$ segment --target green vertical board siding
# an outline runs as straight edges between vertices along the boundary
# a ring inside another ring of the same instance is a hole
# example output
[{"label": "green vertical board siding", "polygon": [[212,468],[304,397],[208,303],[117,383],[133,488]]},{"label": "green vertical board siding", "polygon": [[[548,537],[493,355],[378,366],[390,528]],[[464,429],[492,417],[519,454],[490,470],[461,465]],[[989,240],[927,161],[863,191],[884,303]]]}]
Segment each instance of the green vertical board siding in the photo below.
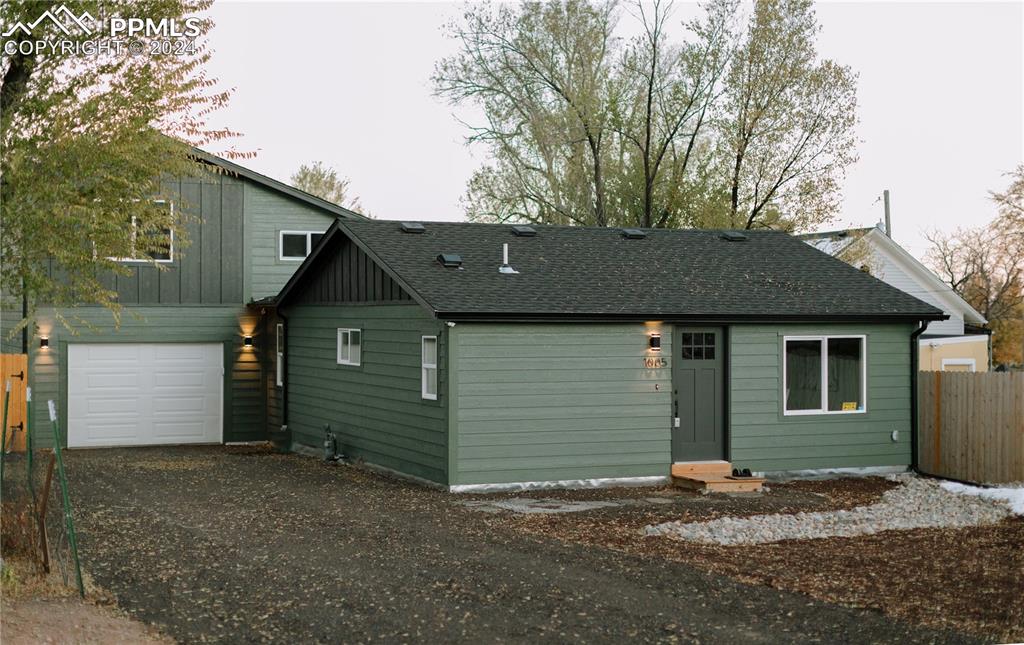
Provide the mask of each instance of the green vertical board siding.
[{"label": "green vertical board siding", "polygon": [[[294,443],[320,451],[324,435],[323,426],[330,423],[346,455],[401,472],[446,484],[447,430],[447,388],[445,384],[445,325],[429,317],[419,305],[387,304],[377,305],[296,306],[287,308],[288,328],[286,356],[287,375],[288,425]],[[439,400],[424,400],[421,396],[421,338],[425,334],[439,337]],[[361,366],[337,365],[337,328],[353,328],[362,330]]]},{"label": "green vertical board siding", "polygon": [[[188,245],[178,238],[174,241],[173,262],[156,265],[145,262],[124,262],[125,273],[110,274],[102,278],[104,285],[117,292],[119,303],[126,305],[174,305],[243,303],[244,257],[243,242],[245,223],[242,180],[224,175],[209,175],[202,178],[191,178],[165,182],[165,189],[177,212],[187,216],[185,227],[188,232]],[[59,279],[63,269],[54,261],[50,260],[50,274]]]},{"label": "green vertical board siding", "polygon": [[[655,356],[648,351],[648,327],[642,324],[459,324],[450,331],[452,350],[452,485],[668,475],[670,465],[671,371],[668,367],[649,370],[643,363],[644,356]],[[660,356],[671,357],[671,336],[666,325],[661,331],[663,347]]]},{"label": "green vertical board siding", "polygon": [[[910,338],[913,327],[905,324],[865,325],[739,325],[730,327],[730,454],[735,466],[760,471],[815,469],[849,467],[901,466],[911,464],[911,371]],[[867,412],[863,414],[784,416],[782,410],[782,336],[865,334],[867,345]],[[899,432],[897,441],[892,441],[891,432]]]},{"label": "green vertical board siding", "polygon": [[[261,366],[259,362],[260,345],[265,341],[259,333],[254,337],[255,347],[249,351],[242,348],[242,334],[255,329],[256,317],[241,306],[153,306],[149,307],[133,307],[124,312],[120,330],[115,329],[110,313],[100,307],[86,307],[61,312],[70,319],[80,321],[75,323],[77,335],[70,334],[55,318],[52,310],[42,310],[38,318],[39,334],[50,336],[50,349],[40,350],[37,340],[30,344],[30,385],[33,389],[34,411],[33,427],[44,428],[49,424],[45,402],[51,399],[59,402],[62,435],[66,438],[67,390],[67,344],[72,343],[94,342],[99,343],[223,343],[225,347],[224,438],[226,442],[262,440],[266,439]],[[49,438],[44,435],[41,439],[43,445],[49,445]]]},{"label": "green vertical board siding", "polygon": [[248,227],[246,237],[249,251],[247,260],[249,268],[247,295],[254,299],[276,295],[302,262],[280,260],[278,244],[280,230],[324,232],[334,220],[335,215],[250,182],[245,185],[244,203]]}]

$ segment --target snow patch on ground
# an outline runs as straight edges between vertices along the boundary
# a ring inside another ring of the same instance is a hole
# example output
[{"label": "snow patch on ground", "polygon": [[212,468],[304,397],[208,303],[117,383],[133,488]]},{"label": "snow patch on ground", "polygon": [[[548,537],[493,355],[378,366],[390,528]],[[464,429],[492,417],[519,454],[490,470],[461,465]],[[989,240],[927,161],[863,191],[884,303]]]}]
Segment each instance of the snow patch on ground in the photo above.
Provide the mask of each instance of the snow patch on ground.
[{"label": "snow patch on ground", "polygon": [[954,482],[943,482],[940,487],[950,492],[962,495],[976,496],[991,500],[1004,502],[1013,514],[1024,516],[1024,484],[1017,484],[1006,487],[988,488],[967,485]]},{"label": "snow patch on ground", "polygon": [[907,476],[893,477],[904,484],[886,492],[879,503],[847,510],[764,515],[743,518],[726,517],[704,522],[670,522],[644,527],[645,534],[710,544],[731,545],[768,543],[793,539],[813,539],[867,535],[889,530],[904,530],[920,528],[954,528],[998,523],[1011,513],[1005,497],[982,494],[992,489],[978,489],[981,493],[969,494],[950,490],[936,480]]},{"label": "snow patch on ground", "polygon": [[656,497],[624,499],[601,501],[571,501],[552,499],[515,498],[488,500],[474,500],[462,502],[465,506],[482,512],[495,513],[506,511],[522,514],[553,514],[579,512],[624,506],[651,505],[662,505],[675,503],[672,498]]}]

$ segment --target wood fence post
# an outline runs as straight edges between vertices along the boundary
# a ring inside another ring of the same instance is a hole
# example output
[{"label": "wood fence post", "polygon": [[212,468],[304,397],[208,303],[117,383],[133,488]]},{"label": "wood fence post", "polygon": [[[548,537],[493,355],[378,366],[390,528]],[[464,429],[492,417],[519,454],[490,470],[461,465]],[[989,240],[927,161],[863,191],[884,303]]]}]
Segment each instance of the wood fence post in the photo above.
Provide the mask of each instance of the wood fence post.
[{"label": "wood fence post", "polygon": [[933,467],[936,474],[940,472],[942,462],[941,451],[942,413],[942,372],[934,372],[935,377],[934,392],[934,403],[935,409],[933,438],[934,448]]}]

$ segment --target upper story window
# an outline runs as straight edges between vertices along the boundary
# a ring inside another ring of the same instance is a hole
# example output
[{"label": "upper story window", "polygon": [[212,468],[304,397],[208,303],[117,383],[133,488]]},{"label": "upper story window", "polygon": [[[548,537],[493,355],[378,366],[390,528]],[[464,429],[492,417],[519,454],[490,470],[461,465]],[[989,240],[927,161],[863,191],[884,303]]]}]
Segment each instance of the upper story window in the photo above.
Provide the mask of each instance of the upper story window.
[{"label": "upper story window", "polygon": [[355,329],[337,328],[337,364],[359,366],[361,363],[361,330]]},{"label": "upper story window", "polygon": [[866,413],[866,336],[795,336],[784,338],[783,386],[786,415]]},{"label": "upper story window", "polygon": [[[140,223],[137,217],[132,216],[128,224],[131,229],[131,253],[129,257],[113,257],[108,259],[124,262],[135,262],[151,260],[160,263],[173,263],[174,251],[174,234],[172,229],[161,227],[147,226]],[[168,208],[173,218],[174,209],[173,202],[162,200],[155,200],[154,204]]]},{"label": "upper story window", "polygon": [[323,236],[323,232],[307,231],[280,231],[279,238],[279,259],[299,261],[303,260],[308,256],[312,249]]}]

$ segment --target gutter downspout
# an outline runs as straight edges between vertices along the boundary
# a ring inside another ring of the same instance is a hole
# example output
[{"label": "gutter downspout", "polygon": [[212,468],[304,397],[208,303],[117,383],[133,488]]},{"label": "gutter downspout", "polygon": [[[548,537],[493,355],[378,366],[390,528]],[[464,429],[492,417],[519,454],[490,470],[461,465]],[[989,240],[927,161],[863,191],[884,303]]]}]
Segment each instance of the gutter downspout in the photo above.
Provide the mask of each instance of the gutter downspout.
[{"label": "gutter downspout", "polygon": [[289,380],[287,374],[287,366],[290,343],[288,338],[289,326],[287,317],[280,308],[275,308],[276,314],[282,325],[285,344],[285,350],[282,354],[281,358],[282,364],[281,368],[282,374],[281,399],[281,430],[285,446],[284,451],[290,453],[291,449],[290,431],[288,429],[288,400]]},{"label": "gutter downspout", "polygon": [[929,321],[919,321],[920,326],[910,335],[911,349],[911,447],[912,452],[911,465],[912,470],[918,471],[918,394],[919,368],[919,338],[927,329]]}]

